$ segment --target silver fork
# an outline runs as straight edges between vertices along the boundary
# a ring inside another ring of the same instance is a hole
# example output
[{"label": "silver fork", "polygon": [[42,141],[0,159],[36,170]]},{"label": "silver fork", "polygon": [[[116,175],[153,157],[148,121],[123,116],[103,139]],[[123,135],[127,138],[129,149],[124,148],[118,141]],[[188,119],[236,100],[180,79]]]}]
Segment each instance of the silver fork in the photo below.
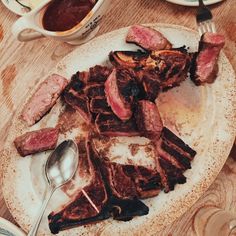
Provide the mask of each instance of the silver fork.
[{"label": "silver fork", "polygon": [[198,0],[199,2],[199,6],[197,12],[196,18],[198,26],[198,29],[200,36],[204,33],[207,32],[214,32],[215,34],[216,30],[215,25],[213,21],[213,17],[211,11],[207,8],[203,2],[203,0]]}]

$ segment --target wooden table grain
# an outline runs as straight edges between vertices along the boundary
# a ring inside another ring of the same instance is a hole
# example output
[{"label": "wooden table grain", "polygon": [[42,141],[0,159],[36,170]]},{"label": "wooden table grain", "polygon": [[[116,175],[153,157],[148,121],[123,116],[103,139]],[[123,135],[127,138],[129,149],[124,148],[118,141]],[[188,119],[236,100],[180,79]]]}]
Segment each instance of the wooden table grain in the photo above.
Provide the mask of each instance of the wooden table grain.
[{"label": "wooden table grain", "polygon": [[[34,85],[66,55],[77,47],[73,46],[67,44],[47,39],[42,39],[26,43],[21,43],[14,40],[10,30],[12,23],[19,17],[8,11],[0,2],[0,150],[3,148],[15,109],[17,108],[23,98]],[[156,22],[178,24],[196,29],[195,16],[196,8],[187,7],[175,5],[162,0],[113,0],[109,10],[102,22],[99,34],[101,34],[123,27],[138,23],[151,23]],[[203,207],[210,205],[216,206],[236,213],[236,161],[236,150],[233,150],[225,165],[217,178],[208,190],[191,209],[175,222],[164,230],[160,235],[196,235],[193,226],[194,217],[197,210]],[[226,44],[224,51],[231,62],[236,72],[236,0],[225,0],[222,2],[211,6],[215,22],[217,26],[217,30],[225,35],[226,39]],[[7,209],[0,189],[0,216],[14,222],[13,218]]]}]

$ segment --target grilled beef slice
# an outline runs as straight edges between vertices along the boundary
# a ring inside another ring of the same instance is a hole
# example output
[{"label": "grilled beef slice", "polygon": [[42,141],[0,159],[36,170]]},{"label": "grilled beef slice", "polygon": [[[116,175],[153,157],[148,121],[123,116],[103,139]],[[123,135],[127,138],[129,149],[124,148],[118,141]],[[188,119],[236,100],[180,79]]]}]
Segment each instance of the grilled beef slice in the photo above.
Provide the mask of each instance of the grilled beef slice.
[{"label": "grilled beef slice", "polygon": [[19,154],[24,157],[25,156],[48,150],[53,149],[56,147],[57,142],[59,133],[58,129],[54,128],[44,128],[44,129],[28,132],[16,138],[14,141],[15,146]]},{"label": "grilled beef slice", "polygon": [[148,138],[152,140],[158,140],[160,136],[162,131],[163,125],[158,109],[155,103],[152,102],[147,100],[140,100],[142,101],[138,101],[135,114],[136,122],[138,129],[139,130],[141,135]]},{"label": "grilled beef slice", "polygon": [[132,115],[131,105],[132,103],[132,94],[126,94],[125,91],[126,88],[129,83],[134,80],[129,70],[125,69],[113,69],[112,73],[109,76],[105,83],[105,92],[107,100],[108,103],[115,115],[121,119],[121,120],[125,121],[130,119]]},{"label": "grilled beef slice", "polygon": [[29,100],[25,106],[22,112],[22,119],[26,121],[29,126],[33,125],[34,124],[41,119],[44,115],[50,111],[50,110],[55,104],[60,95],[65,88],[68,83],[67,79],[61,76],[56,74],[53,74],[50,76],[45,80],[41,83],[36,91]]},{"label": "grilled beef slice", "polygon": [[130,28],[126,38],[126,42],[130,43],[134,43],[143,48],[150,51],[171,48],[172,46],[171,44],[160,32],[148,27],[143,26],[139,25],[135,25],[131,27]]},{"label": "grilled beef slice", "polygon": [[225,39],[223,35],[220,34],[207,32],[208,33],[203,34],[199,43],[199,49],[198,53],[196,53],[193,61],[193,65],[191,69],[191,77],[195,84],[197,85],[201,85],[207,83],[212,83],[215,81],[218,71],[218,59],[220,52],[223,47],[225,43]]}]

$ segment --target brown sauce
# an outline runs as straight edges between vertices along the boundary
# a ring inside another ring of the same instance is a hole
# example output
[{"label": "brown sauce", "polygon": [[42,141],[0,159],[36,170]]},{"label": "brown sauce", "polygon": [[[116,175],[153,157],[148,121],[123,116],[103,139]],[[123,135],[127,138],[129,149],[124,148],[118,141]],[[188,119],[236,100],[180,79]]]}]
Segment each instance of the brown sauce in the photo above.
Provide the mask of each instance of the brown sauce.
[{"label": "brown sauce", "polygon": [[82,21],[89,12],[90,12],[94,5],[91,0],[53,0],[49,5],[44,14],[42,22],[45,29],[51,31],[64,31],[68,30],[72,28]]}]

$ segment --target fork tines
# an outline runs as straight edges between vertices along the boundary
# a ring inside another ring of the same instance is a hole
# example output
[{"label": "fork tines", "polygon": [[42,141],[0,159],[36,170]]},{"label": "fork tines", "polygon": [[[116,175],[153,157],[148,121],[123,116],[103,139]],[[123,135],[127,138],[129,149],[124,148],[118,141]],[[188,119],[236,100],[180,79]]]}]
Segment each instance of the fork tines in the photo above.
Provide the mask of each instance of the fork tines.
[{"label": "fork tines", "polygon": [[216,30],[215,25],[213,21],[213,17],[211,12],[204,4],[200,4],[197,12],[196,19],[197,21],[199,34],[201,35],[206,32],[216,32]]}]

